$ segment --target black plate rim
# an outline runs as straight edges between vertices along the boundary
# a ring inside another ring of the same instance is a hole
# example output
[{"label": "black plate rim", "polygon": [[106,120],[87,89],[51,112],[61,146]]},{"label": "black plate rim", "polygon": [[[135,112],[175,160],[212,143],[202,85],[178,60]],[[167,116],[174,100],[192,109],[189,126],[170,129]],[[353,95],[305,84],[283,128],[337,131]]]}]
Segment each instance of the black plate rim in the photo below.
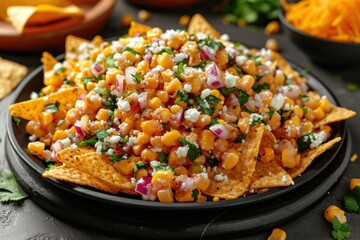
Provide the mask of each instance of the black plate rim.
[{"label": "black plate rim", "polygon": [[[323,158],[329,158],[317,171],[313,168],[309,168],[303,176],[299,177],[294,180],[295,184],[284,188],[277,188],[271,189],[267,192],[259,194],[250,195],[232,200],[224,200],[216,202],[211,201],[200,203],[193,202],[191,203],[166,203],[146,201],[139,199],[130,198],[125,195],[122,196],[109,194],[75,184],[63,182],[53,179],[46,179],[46,181],[72,193],[110,204],[141,208],[155,208],[161,210],[169,210],[173,211],[189,209],[192,210],[205,210],[218,209],[238,206],[249,205],[269,200],[289,193],[294,190],[299,186],[305,183],[315,177],[331,162],[335,159],[338,152],[343,144],[343,140],[334,145],[333,147],[322,154]],[[30,154],[26,152],[26,148],[22,147],[16,140],[13,129],[14,125],[9,112],[7,112],[6,123],[7,133],[10,142],[13,148],[21,160],[41,175],[45,169],[41,167],[40,159],[35,162],[31,157]],[[304,68],[299,65],[292,62],[293,61],[287,61],[299,72],[308,78],[310,87],[316,85],[324,90],[332,102],[339,106],[339,102],[335,96],[327,86],[317,77],[313,74],[303,70]],[[43,72],[43,66],[39,66],[25,78],[15,91],[11,104],[15,103],[20,96],[22,92],[31,81],[39,74]],[[346,121],[339,122],[341,128],[338,134],[342,139],[345,139],[346,131]],[[59,60],[64,59],[64,53],[55,58]],[[318,90],[315,86],[314,90]]]}]

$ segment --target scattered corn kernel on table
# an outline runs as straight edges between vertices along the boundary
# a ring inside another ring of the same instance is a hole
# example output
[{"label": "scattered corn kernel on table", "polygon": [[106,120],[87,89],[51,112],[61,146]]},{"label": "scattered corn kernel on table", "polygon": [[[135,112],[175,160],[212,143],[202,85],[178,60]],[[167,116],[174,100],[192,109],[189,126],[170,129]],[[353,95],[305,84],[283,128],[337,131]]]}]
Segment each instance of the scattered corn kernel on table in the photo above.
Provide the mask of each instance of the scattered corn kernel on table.
[{"label": "scattered corn kernel on table", "polygon": [[[121,239],[121,236],[114,238],[91,232],[90,229],[83,229],[69,224],[49,214],[30,199],[27,199],[21,203],[0,204],[0,221],[1,239],[100,239]],[[316,203],[308,212],[283,225],[279,226],[286,231],[289,239],[331,239],[331,226],[323,219],[323,212],[329,205],[333,204],[343,208],[342,199],[347,190],[350,179],[355,177],[359,178],[360,164],[359,160],[355,162],[350,162],[343,176],[339,181],[320,202]],[[360,97],[359,91],[350,92],[346,89],[346,85],[352,83],[358,84],[358,80],[360,76],[360,69],[338,69],[334,68],[328,69],[312,64],[282,33],[274,36],[278,41],[283,55],[290,60],[308,69],[326,84],[338,98],[342,106],[360,113],[360,108],[358,104]],[[205,8],[203,13],[212,25],[223,33],[227,33],[231,39],[241,42],[249,46],[259,48],[263,47],[267,38],[262,29],[242,28],[223,24],[219,16],[212,15],[210,10]],[[175,29],[180,28],[178,21],[181,15],[193,15],[200,6],[187,9],[166,11],[158,10],[150,10],[151,18],[146,24],[154,26],[160,26],[165,29]],[[104,38],[122,35],[127,29],[119,26],[119,17],[124,14],[131,13],[136,16],[139,9],[122,1],[118,1],[113,13],[106,26],[100,33]],[[0,52],[0,56],[24,64],[32,70],[40,64],[40,54],[16,54],[9,52]],[[347,121],[347,125],[350,131],[353,141],[353,153],[360,154],[357,144],[360,140],[360,130],[357,126],[360,116],[356,117]],[[360,239],[360,234],[360,215],[347,213],[348,224],[352,227],[351,239]],[[5,124],[0,124],[0,168],[7,167],[5,141],[6,135]],[[13,98],[13,94],[0,101],[0,117],[3,123],[7,115],[7,109]],[[232,236],[237,239],[266,239],[272,229],[249,236]],[[340,81],[338,76],[342,76]],[[267,224],[271,226],[271,221]]]}]

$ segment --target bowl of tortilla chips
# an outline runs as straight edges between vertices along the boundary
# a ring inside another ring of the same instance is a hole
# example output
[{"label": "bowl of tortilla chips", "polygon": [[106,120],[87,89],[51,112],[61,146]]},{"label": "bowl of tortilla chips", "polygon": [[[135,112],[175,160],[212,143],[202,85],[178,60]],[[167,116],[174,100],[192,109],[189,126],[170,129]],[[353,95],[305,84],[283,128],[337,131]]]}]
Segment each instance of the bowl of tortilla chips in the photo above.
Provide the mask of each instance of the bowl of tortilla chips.
[{"label": "bowl of tortilla chips", "polygon": [[[336,156],[346,132],[343,120],[354,116],[355,112],[338,106],[335,98],[327,88],[312,75],[299,71],[299,67],[289,63],[277,53],[265,49],[257,50],[220,38],[220,34],[200,15],[195,15],[190,24],[188,31],[162,30],[133,22],[127,36],[106,42],[99,36],[90,41],[72,36],[67,36],[65,60],[57,59],[44,52],[42,60],[44,67],[38,69],[19,87],[15,103],[9,108],[8,135],[14,149],[22,160],[52,183],[63,185],[73,183],[67,190],[86,189],[85,194],[90,195],[95,192],[97,197],[124,205],[167,208],[192,208],[225,207],[261,201],[286,194],[320,173]],[[43,87],[38,86],[41,81],[45,81]]]}]

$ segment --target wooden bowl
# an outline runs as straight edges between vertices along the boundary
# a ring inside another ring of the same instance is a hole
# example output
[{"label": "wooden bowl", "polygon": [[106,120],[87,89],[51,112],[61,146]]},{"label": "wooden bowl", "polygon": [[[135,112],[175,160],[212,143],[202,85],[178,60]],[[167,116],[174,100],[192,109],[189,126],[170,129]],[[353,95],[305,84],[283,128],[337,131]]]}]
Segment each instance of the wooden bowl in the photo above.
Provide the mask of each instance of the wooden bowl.
[{"label": "wooden bowl", "polygon": [[76,4],[85,11],[84,16],[80,18],[72,18],[65,20],[56,22],[42,26],[30,27],[26,27],[24,33],[21,35],[18,34],[10,23],[0,21],[0,50],[22,52],[38,52],[46,50],[49,51],[63,51],[65,46],[65,37],[70,34],[85,38],[91,38],[98,32],[105,23],[109,17],[116,1],[114,0],[99,0],[97,1],[80,1]]}]

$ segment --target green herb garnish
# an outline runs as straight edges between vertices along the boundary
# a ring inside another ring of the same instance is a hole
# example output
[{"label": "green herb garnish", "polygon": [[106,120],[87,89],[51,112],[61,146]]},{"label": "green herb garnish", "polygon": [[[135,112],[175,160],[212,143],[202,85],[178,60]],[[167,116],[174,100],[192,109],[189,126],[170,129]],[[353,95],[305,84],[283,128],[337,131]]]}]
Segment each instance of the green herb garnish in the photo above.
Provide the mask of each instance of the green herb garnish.
[{"label": "green herb garnish", "polygon": [[336,240],[343,240],[349,237],[350,237],[351,231],[351,229],[349,225],[345,223],[343,224],[342,225],[336,216],[335,215],[332,221],[332,226],[333,228],[332,233],[332,237]]},{"label": "green herb garnish", "polygon": [[140,83],[142,78],[143,77],[141,73],[136,73],[135,75],[133,74],[130,75],[132,76],[135,83]]},{"label": "green herb garnish", "polygon": [[111,155],[109,158],[110,161],[113,162],[118,162],[122,160],[128,159],[128,155],[126,154],[122,154],[118,155]]},{"label": "green herb garnish", "polygon": [[256,83],[255,82],[252,88],[256,93],[258,93],[263,90],[267,90],[270,89],[270,85],[267,83],[265,83],[260,85]]},{"label": "green herb garnish", "polygon": [[129,47],[125,47],[122,52],[126,52],[127,51],[133,54],[134,55],[141,55],[139,54],[141,53],[137,52],[131,48]]},{"label": "green herb garnish", "polygon": [[206,161],[209,165],[211,168],[217,167],[220,162],[221,161],[217,160],[214,156],[213,158],[211,157],[206,157]]},{"label": "green herb garnish", "polygon": [[356,186],[353,190],[350,191],[350,193],[346,194],[344,198],[344,202],[346,211],[358,213],[360,214],[360,186]]},{"label": "green herb garnish", "polygon": [[302,136],[297,139],[298,151],[301,152],[302,152],[310,148],[311,143],[315,140],[315,137],[313,131]]},{"label": "green herb garnish", "polygon": [[198,200],[199,192],[200,191],[196,188],[192,190],[192,192],[191,196],[194,200],[194,201]]},{"label": "green herb garnish", "polygon": [[248,102],[249,96],[248,94],[243,91],[239,89],[237,99],[238,97],[238,100],[240,104],[241,105],[242,105]]},{"label": "green herb garnish", "polygon": [[159,161],[162,163],[167,163],[168,161],[168,157],[164,151],[161,151],[160,155],[159,156]]},{"label": "green herb garnish", "polygon": [[87,90],[87,83],[92,82],[96,81],[95,80],[94,78],[90,77],[84,77],[80,79],[84,82],[83,83],[85,90]]},{"label": "green herb garnish", "polygon": [[58,111],[59,109],[59,105],[61,104],[57,101],[54,103],[53,103],[45,105],[44,113],[54,113]]},{"label": "green herb garnish", "polygon": [[180,104],[178,103],[183,102],[188,103],[189,101],[189,95],[188,95],[184,93],[179,90],[177,91],[177,95],[180,97],[175,100],[175,104]]},{"label": "green herb garnish", "polygon": [[198,105],[198,110],[199,110],[210,116],[212,116],[214,113],[216,109],[217,104],[222,100],[212,95],[210,95],[203,99],[199,96],[195,96],[194,100]]},{"label": "green herb garnish", "polygon": [[0,172],[0,202],[18,201],[26,197],[28,196],[21,190],[16,181],[15,177],[11,171],[9,170],[5,170],[5,169]]},{"label": "green herb garnish", "polygon": [[178,142],[184,146],[188,146],[189,148],[188,152],[187,153],[187,157],[192,161],[193,161],[200,155],[200,151],[198,147],[188,141],[184,139]]}]

